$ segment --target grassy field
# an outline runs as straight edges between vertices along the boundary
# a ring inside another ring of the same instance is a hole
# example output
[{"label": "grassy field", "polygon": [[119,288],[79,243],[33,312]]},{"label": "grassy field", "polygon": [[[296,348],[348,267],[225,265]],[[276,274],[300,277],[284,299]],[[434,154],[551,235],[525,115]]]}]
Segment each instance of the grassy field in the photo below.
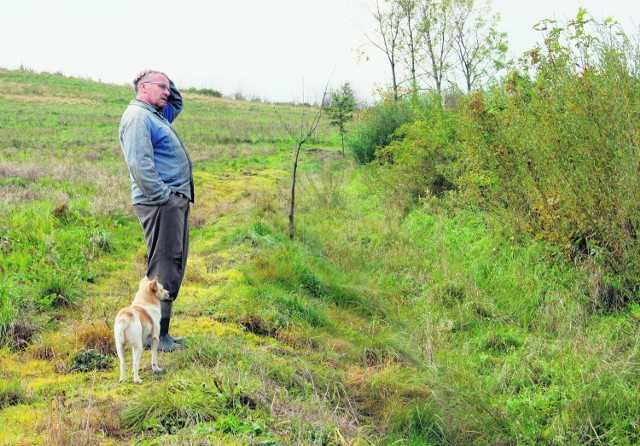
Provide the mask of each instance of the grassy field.
[{"label": "grassy field", "polygon": [[287,237],[287,213],[293,146],[280,121],[300,122],[301,107],[261,104],[185,93],[185,109],[176,125],[194,160],[197,201],[192,210],[192,245],[184,286],[175,305],[174,333],[186,336],[188,349],[158,357],[163,373],[151,374],[148,351],[143,354],[142,385],[119,382],[110,326],[118,309],[129,304],[146,265],[142,232],[129,204],[129,180],[117,137],[118,119],[132,96],[131,88],[47,74],[0,70],[0,336],[0,444],[109,445],[141,444],[152,445],[374,445],[638,444],[640,437],[638,330],[640,307],[632,305],[628,311],[605,315],[589,312],[588,277],[538,243],[515,240],[502,232],[490,215],[468,212],[450,213],[428,200],[409,210],[385,191],[375,168],[357,167],[340,155],[338,133],[324,122],[302,154],[296,240]]}]

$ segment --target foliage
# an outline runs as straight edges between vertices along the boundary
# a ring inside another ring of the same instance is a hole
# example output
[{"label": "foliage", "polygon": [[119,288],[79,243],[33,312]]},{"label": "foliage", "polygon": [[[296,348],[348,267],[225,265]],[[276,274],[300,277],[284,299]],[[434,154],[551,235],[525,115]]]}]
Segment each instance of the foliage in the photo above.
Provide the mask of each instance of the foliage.
[{"label": "foliage", "polygon": [[456,15],[453,47],[457,62],[455,65],[462,75],[467,94],[472,92],[493,81],[498,73],[503,70],[508,63],[507,58],[508,42],[506,33],[499,32],[496,28],[499,18],[497,14],[492,16],[489,3],[479,10],[474,1],[462,0],[459,4],[459,13]]},{"label": "foliage", "polygon": [[385,54],[391,71],[392,93],[395,100],[401,98],[402,84],[410,84],[409,90],[415,97],[420,91],[429,90],[444,96],[448,89],[468,92],[479,89],[491,82],[494,75],[506,66],[507,35],[497,30],[500,15],[492,14],[490,2],[476,2],[472,0],[386,0],[376,2],[376,9],[372,12],[376,29],[373,35],[366,35],[370,43]]},{"label": "foliage", "polygon": [[72,358],[70,370],[73,372],[87,372],[93,370],[110,369],[112,366],[112,358],[108,356],[99,353],[92,349],[91,349],[75,354]]},{"label": "foliage", "polygon": [[14,304],[8,283],[4,282],[0,284],[0,337],[1,343],[6,343],[12,334],[13,330],[14,322],[18,314],[18,311]]},{"label": "foliage", "polygon": [[376,176],[379,182],[384,184],[384,190],[391,192],[390,196],[407,208],[416,204],[420,198],[430,195],[442,197],[445,192],[454,188],[457,174],[453,168],[458,154],[456,150],[460,138],[458,134],[459,124],[457,115],[443,108],[437,95],[424,96],[420,104],[416,120],[399,128],[395,133],[396,137],[390,144],[376,153],[377,161],[383,166]]},{"label": "foliage", "polygon": [[374,160],[378,150],[388,145],[394,138],[394,132],[402,125],[411,121],[414,117],[414,113],[408,100],[395,101],[388,97],[377,103],[371,108],[363,111],[357,127],[348,138],[348,143],[352,153],[357,163],[362,164],[366,164]]},{"label": "foliage", "polygon": [[111,252],[117,247],[110,232],[100,227],[110,226],[115,231],[120,231],[116,223],[90,214],[65,204],[54,208],[42,203],[25,203],[4,211],[4,223],[0,224],[4,242],[0,255],[0,268],[3,272],[4,281],[0,288],[3,292],[0,301],[0,344],[11,343],[12,333],[11,327],[19,315],[35,318],[38,312],[45,312],[57,307],[72,307],[77,305],[86,285],[96,278],[89,265],[89,261]]},{"label": "foliage", "polygon": [[0,410],[6,407],[16,405],[28,403],[32,398],[29,393],[20,382],[18,379],[7,380],[5,379],[0,379]]},{"label": "foliage", "polygon": [[635,71],[638,63],[629,40],[609,23],[596,24],[582,9],[576,19],[563,28],[545,22],[545,48],[531,50],[521,72],[514,72],[503,88],[486,95],[476,94],[469,104],[466,178],[471,190],[475,189],[481,202],[489,208],[502,208],[518,222],[519,228],[551,243],[571,258],[605,268],[594,284],[598,290],[591,296],[595,309],[614,309],[635,298],[640,282],[636,273],[640,261],[636,239],[640,203],[637,169],[640,160],[636,149],[639,133],[634,116],[640,111],[639,80]]},{"label": "foliage", "polygon": [[[456,190],[447,204],[464,205],[501,213],[505,219],[503,228],[547,241],[568,258],[581,264],[590,272],[593,281],[589,296],[592,311],[620,309],[635,299],[640,285],[637,270],[640,263],[636,235],[640,223],[637,167],[640,162],[636,148],[639,135],[634,116],[640,112],[638,66],[638,54],[629,38],[611,22],[596,23],[582,10],[563,28],[549,20],[538,25],[544,34],[544,47],[530,51],[518,71],[513,71],[501,86],[471,95],[460,108],[443,110],[434,102],[423,101],[414,107],[415,121],[400,128],[374,152],[385,169],[372,176],[388,190],[395,190],[396,201],[405,208],[427,194],[443,197],[447,190]],[[353,141],[368,133],[370,124],[377,121],[370,116],[354,133]],[[382,122],[376,128],[394,128],[395,118],[379,113]]]},{"label": "foliage", "polygon": [[190,89],[185,89],[185,92],[192,93],[194,93],[217,98],[222,98],[223,96],[221,92],[217,90],[209,88],[188,88]]},{"label": "foliage", "polygon": [[[0,71],[0,83],[21,99],[0,98],[0,134],[1,215],[0,234],[3,303],[3,327],[17,339],[26,326],[40,331],[31,340],[0,349],[0,384],[2,399],[0,442],[10,444],[449,444],[636,444],[640,441],[637,361],[640,306],[632,298],[619,307],[598,306],[598,289],[608,280],[626,283],[603,259],[610,245],[592,245],[586,253],[565,252],[550,230],[525,223],[541,218],[528,209],[535,177],[546,186],[542,172],[557,173],[558,166],[541,152],[561,158],[558,140],[571,140],[575,149],[586,139],[589,148],[570,160],[596,163],[595,140],[611,153],[603,137],[572,129],[599,130],[605,124],[628,134],[628,149],[635,147],[634,103],[624,82],[619,82],[625,95],[607,93],[613,82],[596,69],[587,86],[629,106],[628,127],[620,126],[623,109],[592,102],[611,116],[580,112],[586,101],[569,75],[543,77],[544,64],[523,69],[501,88],[472,97],[455,110],[427,97],[410,103],[411,116],[389,132],[391,145],[378,146],[367,167],[338,156],[339,136],[325,121],[301,169],[298,231],[294,241],[288,238],[285,210],[291,152],[269,106],[187,94],[190,106],[177,124],[193,155],[197,193],[189,265],[176,309],[174,329],[185,336],[189,348],[158,357],[164,372],[141,386],[119,382],[113,367],[84,374],[65,374],[73,352],[89,348],[110,354],[110,323],[117,309],[129,304],[145,268],[144,241],[129,202],[127,173],[113,134],[131,91],[126,88],[34,73]],[[74,290],[74,306],[44,303],[40,273],[65,278],[58,290]],[[455,185],[437,195],[432,187],[436,173]],[[534,177],[520,157],[521,149],[537,163]],[[282,105],[281,112],[295,119],[301,108]],[[572,171],[565,173],[579,186],[581,176]],[[636,69],[625,81],[634,84]],[[627,181],[619,174],[617,187]]]},{"label": "foliage", "polygon": [[165,432],[171,432],[184,427],[214,420],[225,410],[226,398],[216,389],[199,388],[187,382],[172,384],[167,391],[142,395],[124,411],[123,418],[126,426],[138,430],[153,429],[158,428]]}]

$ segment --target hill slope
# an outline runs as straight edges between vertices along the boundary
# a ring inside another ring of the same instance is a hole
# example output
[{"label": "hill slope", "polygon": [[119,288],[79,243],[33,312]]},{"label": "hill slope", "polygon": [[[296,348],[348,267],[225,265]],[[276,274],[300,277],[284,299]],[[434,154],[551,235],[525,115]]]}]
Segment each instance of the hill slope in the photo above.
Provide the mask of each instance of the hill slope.
[{"label": "hill slope", "polygon": [[[296,241],[286,238],[287,194],[292,151],[273,106],[185,94],[186,109],[175,124],[194,158],[197,201],[192,214],[192,246],[185,284],[175,305],[174,332],[186,336],[189,349],[159,356],[162,374],[152,375],[144,352],[143,385],[118,384],[110,326],[118,309],[129,304],[146,265],[142,233],[129,205],[129,181],[117,139],[119,117],[132,95],[129,88],[45,74],[0,70],[0,267],[4,277],[0,289],[0,329],[5,345],[0,352],[0,440],[2,444],[541,444],[635,443],[639,436],[637,332],[640,310],[613,316],[589,315],[579,273],[537,244],[504,239],[489,215],[461,213],[452,217],[430,205],[407,210],[381,189],[372,170],[357,168],[339,156],[337,135],[325,122],[303,154]],[[277,106],[283,120],[299,121],[300,107]]]}]

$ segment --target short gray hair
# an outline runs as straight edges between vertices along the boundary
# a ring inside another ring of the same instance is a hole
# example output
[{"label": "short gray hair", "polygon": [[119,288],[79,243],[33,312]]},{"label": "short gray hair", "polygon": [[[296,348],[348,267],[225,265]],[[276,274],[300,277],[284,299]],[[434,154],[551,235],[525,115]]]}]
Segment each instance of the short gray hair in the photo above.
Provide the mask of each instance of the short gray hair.
[{"label": "short gray hair", "polygon": [[134,79],[133,83],[134,89],[136,93],[137,94],[139,90],[139,84],[145,82],[147,82],[151,80],[151,75],[155,74],[159,74],[163,76],[168,79],[168,76],[164,73],[159,71],[153,70],[148,70],[144,75],[138,78]]}]

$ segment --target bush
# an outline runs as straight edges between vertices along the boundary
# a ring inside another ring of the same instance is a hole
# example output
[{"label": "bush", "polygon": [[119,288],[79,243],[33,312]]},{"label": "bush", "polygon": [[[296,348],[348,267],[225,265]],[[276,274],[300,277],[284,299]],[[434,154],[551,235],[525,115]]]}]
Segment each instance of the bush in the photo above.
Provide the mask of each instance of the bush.
[{"label": "bush", "polygon": [[640,159],[635,142],[640,140],[640,130],[634,117],[640,113],[640,80],[636,71],[640,60],[625,36],[607,27],[590,35],[586,25],[595,25],[581,13],[566,29],[556,27],[546,36],[546,48],[530,51],[528,60],[520,72],[511,75],[502,89],[486,94],[478,93],[469,101],[466,134],[466,173],[464,181],[472,202],[481,204],[490,210],[502,212],[519,229],[550,243],[572,260],[605,268],[597,278],[597,296],[592,296],[593,308],[609,310],[618,308],[636,296],[640,281],[636,273],[640,261],[637,235],[640,228],[640,196],[637,171]]},{"label": "bush", "polygon": [[0,378],[0,411],[5,407],[28,403],[31,398],[28,392],[18,379],[7,380],[3,378]]},{"label": "bush", "polygon": [[439,99],[426,96],[415,110],[419,117],[415,122],[401,126],[395,133],[396,139],[376,153],[377,160],[384,165],[383,174],[377,179],[385,185],[385,189],[391,191],[390,195],[410,206],[420,198],[428,194],[441,197],[447,190],[452,190],[458,174],[454,169],[457,156],[456,147],[459,124],[456,114],[443,109]]},{"label": "bush", "polygon": [[185,90],[185,91],[189,93],[194,93],[209,96],[219,98],[223,97],[222,93],[219,91],[214,89],[206,88],[190,88]]},{"label": "bush", "polygon": [[188,426],[192,426],[200,423],[213,421],[226,411],[227,403],[227,397],[218,390],[212,389],[187,382],[177,382],[163,388],[157,392],[142,394],[125,409],[122,415],[124,424],[136,431],[155,429],[165,432],[173,432]]},{"label": "bush", "polygon": [[351,151],[356,161],[360,164],[366,164],[374,160],[378,150],[388,145],[394,138],[394,132],[404,124],[411,122],[414,117],[414,113],[408,101],[395,101],[391,98],[387,98],[377,104],[371,108],[363,112],[360,122],[347,141]]}]

